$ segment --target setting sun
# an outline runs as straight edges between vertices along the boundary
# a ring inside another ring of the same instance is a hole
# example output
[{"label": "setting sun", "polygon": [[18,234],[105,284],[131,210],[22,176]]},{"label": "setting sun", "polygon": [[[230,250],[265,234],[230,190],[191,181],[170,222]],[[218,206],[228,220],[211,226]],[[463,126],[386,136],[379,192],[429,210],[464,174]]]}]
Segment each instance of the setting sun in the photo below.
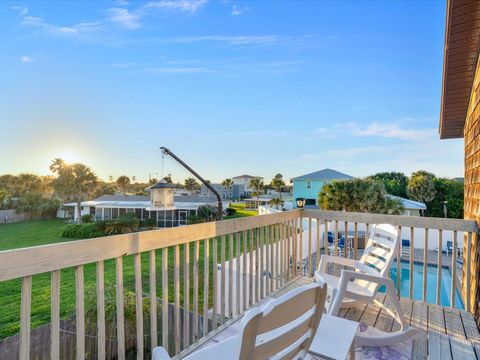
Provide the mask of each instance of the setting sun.
[{"label": "setting sun", "polygon": [[78,151],[74,151],[74,150],[69,149],[67,150],[57,151],[55,152],[50,156],[47,158],[50,160],[57,158],[63,159],[65,162],[70,163],[75,163],[84,161],[83,157],[80,155]]}]

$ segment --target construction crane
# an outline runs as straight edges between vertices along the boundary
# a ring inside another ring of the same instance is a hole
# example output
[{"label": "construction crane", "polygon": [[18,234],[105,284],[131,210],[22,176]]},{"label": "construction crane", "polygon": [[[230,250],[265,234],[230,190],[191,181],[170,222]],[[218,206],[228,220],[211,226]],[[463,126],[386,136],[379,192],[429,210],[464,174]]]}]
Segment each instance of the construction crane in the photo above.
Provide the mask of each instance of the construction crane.
[{"label": "construction crane", "polygon": [[223,211],[222,206],[222,201],[220,196],[218,192],[212,187],[210,183],[203,178],[195,171],[183,161],[166,147],[160,147],[160,149],[164,155],[170,156],[186,169],[192,174],[212,192],[217,198],[218,203],[217,208],[216,219],[217,221],[222,220]]}]

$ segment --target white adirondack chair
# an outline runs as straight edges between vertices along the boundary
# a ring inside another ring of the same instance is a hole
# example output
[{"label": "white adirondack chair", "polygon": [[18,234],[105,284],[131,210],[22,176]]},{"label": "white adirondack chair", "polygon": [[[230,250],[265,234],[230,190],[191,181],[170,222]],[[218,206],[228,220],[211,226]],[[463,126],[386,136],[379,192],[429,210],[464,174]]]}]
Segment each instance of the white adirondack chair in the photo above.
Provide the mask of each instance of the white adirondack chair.
[{"label": "white adirondack chair", "polygon": [[[313,283],[293,290],[277,299],[273,299],[263,305],[251,309],[245,313],[238,326],[238,333],[220,342],[208,345],[183,358],[187,360],[238,359],[244,360],[277,359],[303,359],[307,352],[314,337],[324,311],[327,291],[326,283]],[[170,356],[163,347],[158,347],[153,350],[153,360],[169,360]]]},{"label": "white adirondack chair", "polygon": [[[400,330],[379,336],[365,336],[357,334],[355,342],[357,346],[387,346],[402,342],[415,334],[416,330],[410,327],[407,323],[396,295],[393,281],[389,277],[389,272],[398,248],[399,234],[397,229],[389,224],[371,225],[369,238],[362,256],[359,261],[335,256],[322,255],[318,269],[315,273],[315,280],[327,283],[328,287],[328,314],[337,316],[341,307],[350,307],[360,303],[370,303],[374,302],[381,307],[400,324]],[[390,297],[394,312],[374,298],[381,285],[386,286],[386,294]],[[340,277],[327,273],[327,264],[335,264],[347,267],[341,271]]]}]

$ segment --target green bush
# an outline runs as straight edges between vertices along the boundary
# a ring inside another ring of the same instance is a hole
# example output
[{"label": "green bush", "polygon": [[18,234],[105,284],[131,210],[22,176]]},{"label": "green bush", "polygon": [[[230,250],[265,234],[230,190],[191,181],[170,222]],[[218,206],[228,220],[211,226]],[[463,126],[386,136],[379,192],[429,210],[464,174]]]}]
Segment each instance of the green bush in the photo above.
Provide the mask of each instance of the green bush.
[{"label": "green bush", "polygon": [[152,228],[157,226],[157,223],[155,219],[151,218],[148,218],[143,221],[143,226],[148,228]]},{"label": "green bush", "polygon": [[92,223],[93,219],[93,216],[90,214],[86,214],[81,216],[82,222],[83,223]]},{"label": "green bush", "polygon": [[96,223],[88,223],[86,224],[73,224],[66,226],[61,235],[62,237],[66,238],[79,239],[83,239],[99,237],[105,236],[105,233],[99,229]]},{"label": "green bush", "polygon": [[233,208],[227,208],[226,211],[226,215],[228,216],[232,216],[236,214],[237,210]]}]

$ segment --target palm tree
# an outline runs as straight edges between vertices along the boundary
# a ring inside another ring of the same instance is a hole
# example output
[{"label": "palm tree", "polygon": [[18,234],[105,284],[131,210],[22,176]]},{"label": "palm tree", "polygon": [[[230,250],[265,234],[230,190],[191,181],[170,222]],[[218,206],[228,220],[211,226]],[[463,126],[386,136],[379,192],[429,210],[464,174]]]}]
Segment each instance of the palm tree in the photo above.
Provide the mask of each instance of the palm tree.
[{"label": "palm tree", "polygon": [[281,198],[274,198],[269,201],[269,203],[270,205],[275,206],[278,211],[279,206],[282,206],[283,204],[283,202]]},{"label": "palm tree", "polygon": [[130,179],[128,176],[122,175],[116,181],[117,185],[121,188],[124,194],[125,196],[126,194],[126,189],[127,187],[130,183]]},{"label": "palm tree", "polygon": [[258,212],[259,202],[259,197],[263,192],[264,185],[263,180],[259,177],[255,177],[250,180],[249,187],[254,189],[255,190],[253,195],[256,197],[257,201],[257,210]]},{"label": "palm tree", "polygon": [[230,189],[230,188],[233,184],[233,180],[229,178],[227,178],[222,181],[221,185],[229,189]]},{"label": "palm tree", "polygon": [[282,189],[285,187],[285,183],[283,179],[283,175],[279,173],[278,172],[272,180],[271,183],[272,188],[277,191],[280,195],[280,200],[282,199],[281,194]]},{"label": "palm tree", "polygon": [[83,164],[79,163],[70,165],[59,159],[55,159],[50,166],[51,171],[57,174],[57,177],[53,180],[52,184],[56,192],[68,198],[73,198],[77,204],[78,223],[82,224],[81,213],[81,201],[85,197],[93,192],[97,184],[97,177],[90,168]]}]

